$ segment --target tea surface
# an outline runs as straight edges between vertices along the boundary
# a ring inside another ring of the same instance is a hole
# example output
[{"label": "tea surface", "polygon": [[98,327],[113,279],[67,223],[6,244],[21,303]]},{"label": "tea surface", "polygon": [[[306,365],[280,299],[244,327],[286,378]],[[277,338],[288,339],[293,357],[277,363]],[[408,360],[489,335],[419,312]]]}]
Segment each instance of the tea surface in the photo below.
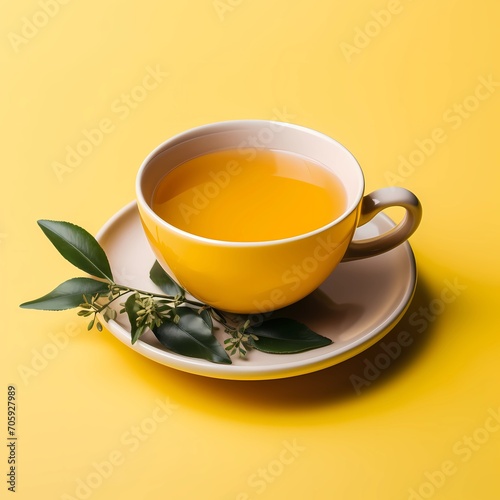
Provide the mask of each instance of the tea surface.
[{"label": "tea surface", "polygon": [[340,216],[345,209],[345,191],[335,175],[320,164],[305,157],[278,150],[257,150],[251,155],[247,150],[246,155],[235,149],[214,152],[189,160],[169,172],[159,183],[153,196],[153,210],[163,219],[174,226],[193,234],[213,239],[239,242],[275,240],[295,236],[320,228]]}]

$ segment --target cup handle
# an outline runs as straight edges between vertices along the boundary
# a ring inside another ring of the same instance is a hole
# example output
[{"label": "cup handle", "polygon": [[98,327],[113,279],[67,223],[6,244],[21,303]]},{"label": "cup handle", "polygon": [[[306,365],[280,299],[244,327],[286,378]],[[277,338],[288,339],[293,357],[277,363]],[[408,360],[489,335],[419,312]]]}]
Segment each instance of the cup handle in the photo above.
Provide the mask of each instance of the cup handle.
[{"label": "cup handle", "polygon": [[417,228],[421,220],[422,214],[422,207],[417,197],[411,192],[406,189],[399,187],[387,187],[375,191],[367,195],[365,195],[361,203],[360,215],[358,227],[363,225],[371,220],[381,211],[389,207],[396,206],[400,206],[406,209],[406,213],[403,219],[398,225],[387,232],[379,236],[358,241],[351,242],[342,261],[344,262],[374,256],[383,253],[396,247],[408,239],[414,232]]}]

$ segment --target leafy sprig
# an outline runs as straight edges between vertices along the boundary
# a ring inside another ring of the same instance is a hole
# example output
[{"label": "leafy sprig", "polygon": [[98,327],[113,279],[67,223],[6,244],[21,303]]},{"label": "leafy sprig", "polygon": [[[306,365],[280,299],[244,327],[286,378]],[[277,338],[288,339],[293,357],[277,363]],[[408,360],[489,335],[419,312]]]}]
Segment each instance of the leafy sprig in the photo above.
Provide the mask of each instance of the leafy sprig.
[{"label": "leafy sprig", "polygon": [[[99,331],[103,330],[101,320],[108,322],[117,318],[117,312],[111,305],[120,298],[126,298],[120,311],[129,317],[132,345],[147,331],[151,330],[162,345],[172,352],[186,356],[205,359],[215,363],[232,364],[230,356],[237,355],[244,359],[250,350],[255,349],[268,353],[283,354],[300,352],[329,345],[332,341],[314,332],[300,322],[286,318],[273,318],[254,325],[248,319],[239,315],[233,316],[186,296],[188,292],[172,279],[156,261],[151,269],[150,278],[162,293],[141,290],[116,283],[107,257],[104,250],[93,236],[81,227],[62,221],[39,220],[39,226],[61,255],[75,266],[93,277],[77,277],[66,281],[44,296],[21,304],[21,308],[43,310],[62,310],[78,308],[78,315],[89,319],[88,331],[95,327]],[[228,336],[221,345],[214,335],[218,324]]]}]

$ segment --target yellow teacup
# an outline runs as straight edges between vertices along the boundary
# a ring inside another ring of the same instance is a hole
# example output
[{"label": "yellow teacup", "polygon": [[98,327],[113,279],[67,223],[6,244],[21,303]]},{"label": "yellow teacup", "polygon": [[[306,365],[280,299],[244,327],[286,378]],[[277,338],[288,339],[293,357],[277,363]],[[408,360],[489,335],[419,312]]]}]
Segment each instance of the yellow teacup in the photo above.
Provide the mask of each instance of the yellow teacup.
[{"label": "yellow teacup", "polygon": [[[239,313],[262,313],[281,308],[299,300],[317,288],[342,260],[350,260],[373,256],[389,250],[405,241],[418,227],[422,212],[418,199],[408,190],[397,187],[384,188],[364,196],[364,180],[362,170],[351,153],[335,140],[321,133],[292,124],[258,120],[242,120],[217,123],[199,127],[180,134],[164,142],[145,159],[138,173],[136,187],[138,206],[143,226],[150,244],[160,264],[171,269],[181,285],[200,301],[222,310]],[[346,197],[345,209],[341,215],[319,229],[291,237],[265,241],[224,241],[196,235],[167,223],[153,209],[153,196],[158,185],[168,172],[185,162],[199,156],[217,151],[238,148],[243,153],[255,148],[280,150],[303,156],[317,162],[332,171],[342,184]],[[380,211],[391,206],[400,206],[406,209],[405,217],[393,230],[374,238],[353,242],[352,238],[357,227],[369,221]]]}]

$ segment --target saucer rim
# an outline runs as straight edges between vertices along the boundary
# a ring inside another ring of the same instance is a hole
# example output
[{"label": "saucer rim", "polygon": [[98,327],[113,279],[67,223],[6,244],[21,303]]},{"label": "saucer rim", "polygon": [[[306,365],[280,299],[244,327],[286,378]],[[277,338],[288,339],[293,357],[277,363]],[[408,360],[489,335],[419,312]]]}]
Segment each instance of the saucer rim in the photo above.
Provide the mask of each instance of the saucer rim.
[{"label": "saucer rim", "polygon": [[[120,341],[133,350],[149,359],[171,368],[197,375],[230,380],[266,380],[279,379],[302,375],[318,371],[333,366],[359,354],[375,344],[391,331],[404,315],[408,309],[415,293],[418,277],[415,257],[411,245],[407,241],[399,246],[404,246],[409,258],[409,283],[398,304],[382,323],[362,337],[342,347],[332,355],[332,352],[321,353],[321,348],[311,351],[313,359],[291,361],[290,363],[271,364],[267,366],[235,365],[216,364],[202,359],[188,357],[157,348],[139,339],[133,346],[130,342],[130,332],[116,321],[112,320],[104,323],[109,331]],[[138,208],[136,201],[132,201],[123,207],[106,221],[96,235],[96,239],[99,243],[120,219],[132,215],[131,212],[136,211],[139,218]],[[381,217],[391,224],[396,225],[387,215],[381,213],[376,216]],[[339,265],[356,265],[354,261],[344,263]]]}]

